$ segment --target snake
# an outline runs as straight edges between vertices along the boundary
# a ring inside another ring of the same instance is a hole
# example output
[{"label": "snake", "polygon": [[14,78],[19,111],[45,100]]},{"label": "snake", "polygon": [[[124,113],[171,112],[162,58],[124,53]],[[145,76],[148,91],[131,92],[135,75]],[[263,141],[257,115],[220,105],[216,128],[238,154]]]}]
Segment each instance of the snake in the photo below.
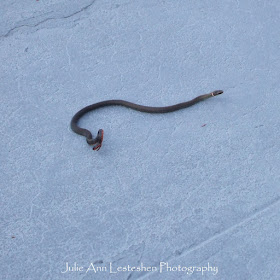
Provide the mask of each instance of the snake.
[{"label": "snake", "polygon": [[72,117],[70,125],[71,128],[75,133],[86,137],[86,141],[88,144],[93,146],[92,150],[98,151],[101,147],[103,142],[104,134],[103,129],[99,129],[96,137],[94,138],[89,130],[82,128],[78,125],[80,118],[89,112],[103,107],[110,106],[121,106],[133,109],[134,110],[147,113],[155,113],[159,114],[172,112],[186,108],[194,105],[209,98],[222,94],[224,90],[216,90],[210,93],[198,96],[191,100],[173,105],[169,106],[161,107],[157,107],[145,106],[137,104],[123,100],[107,100],[92,104],[85,107],[80,110]]}]

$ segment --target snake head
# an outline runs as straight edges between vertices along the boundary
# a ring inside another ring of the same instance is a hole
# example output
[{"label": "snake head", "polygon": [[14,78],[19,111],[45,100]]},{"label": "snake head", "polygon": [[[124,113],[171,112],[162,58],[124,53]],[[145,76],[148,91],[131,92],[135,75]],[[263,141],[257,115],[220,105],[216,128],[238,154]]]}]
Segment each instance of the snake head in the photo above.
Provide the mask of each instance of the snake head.
[{"label": "snake head", "polygon": [[97,137],[95,139],[96,143],[94,144],[93,149],[94,150],[98,151],[101,148],[103,140],[104,133],[103,129],[99,129],[98,132]]}]

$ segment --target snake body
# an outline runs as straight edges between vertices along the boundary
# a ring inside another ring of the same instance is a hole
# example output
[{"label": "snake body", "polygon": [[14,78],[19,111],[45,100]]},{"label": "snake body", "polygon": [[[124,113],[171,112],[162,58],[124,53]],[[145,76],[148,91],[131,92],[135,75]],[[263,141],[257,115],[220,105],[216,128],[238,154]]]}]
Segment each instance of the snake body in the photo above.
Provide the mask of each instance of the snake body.
[{"label": "snake body", "polygon": [[89,112],[106,106],[122,106],[133,109],[139,111],[149,113],[166,113],[175,111],[189,107],[199,102],[218,95],[222,94],[224,92],[221,90],[217,90],[210,93],[198,96],[195,98],[189,101],[169,106],[163,107],[153,107],[140,105],[130,102],[122,100],[108,100],[96,103],[85,107],[76,113],[73,117],[70,124],[71,128],[74,132],[78,134],[86,137],[86,140],[89,145],[93,145],[93,150],[98,150],[102,147],[103,135],[104,134],[103,129],[99,129],[97,135],[94,139],[91,133],[89,130],[79,127],[78,124],[79,119],[84,115]]}]

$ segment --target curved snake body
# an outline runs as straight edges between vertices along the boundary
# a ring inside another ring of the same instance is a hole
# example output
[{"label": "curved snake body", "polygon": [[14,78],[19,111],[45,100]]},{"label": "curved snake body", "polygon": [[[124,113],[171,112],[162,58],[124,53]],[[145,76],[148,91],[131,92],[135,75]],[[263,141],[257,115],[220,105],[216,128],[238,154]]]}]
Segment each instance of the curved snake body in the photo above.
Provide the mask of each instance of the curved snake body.
[{"label": "curved snake body", "polygon": [[73,117],[71,121],[71,128],[74,132],[78,134],[86,137],[86,140],[89,145],[93,145],[93,150],[98,150],[102,147],[103,136],[104,132],[103,129],[99,129],[97,136],[93,139],[91,132],[89,130],[79,127],[78,124],[79,119],[85,114],[91,111],[107,106],[122,106],[133,109],[139,111],[149,113],[166,113],[175,111],[189,107],[199,102],[218,95],[224,92],[221,90],[217,90],[210,93],[198,96],[195,98],[189,101],[169,106],[163,107],[153,107],[140,105],[130,102],[122,100],[108,100],[96,103],[85,107],[76,113]]}]

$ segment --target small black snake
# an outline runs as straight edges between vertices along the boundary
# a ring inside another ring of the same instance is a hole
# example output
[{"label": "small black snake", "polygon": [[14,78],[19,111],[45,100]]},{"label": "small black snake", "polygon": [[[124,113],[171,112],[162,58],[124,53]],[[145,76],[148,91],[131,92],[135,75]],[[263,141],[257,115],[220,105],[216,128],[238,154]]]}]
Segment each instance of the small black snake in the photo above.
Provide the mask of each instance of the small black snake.
[{"label": "small black snake", "polygon": [[91,132],[89,130],[79,127],[77,124],[80,118],[85,114],[91,111],[102,107],[115,105],[127,107],[138,111],[150,113],[166,113],[171,112],[185,108],[189,107],[199,102],[218,95],[224,92],[221,90],[217,90],[207,94],[201,95],[189,101],[170,106],[162,107],[152,107],[135,104],[127,101],[121,100],[108,100],[96,103],[85,107],[76,113],[73,117],[71,121],[71,128],[74,132],[78,134],[86,137],[86,140],[89,145],[93,145],[93,150],[99,150],[102,145],[104,130],[99,128],[97,136],[93,139]]}]

